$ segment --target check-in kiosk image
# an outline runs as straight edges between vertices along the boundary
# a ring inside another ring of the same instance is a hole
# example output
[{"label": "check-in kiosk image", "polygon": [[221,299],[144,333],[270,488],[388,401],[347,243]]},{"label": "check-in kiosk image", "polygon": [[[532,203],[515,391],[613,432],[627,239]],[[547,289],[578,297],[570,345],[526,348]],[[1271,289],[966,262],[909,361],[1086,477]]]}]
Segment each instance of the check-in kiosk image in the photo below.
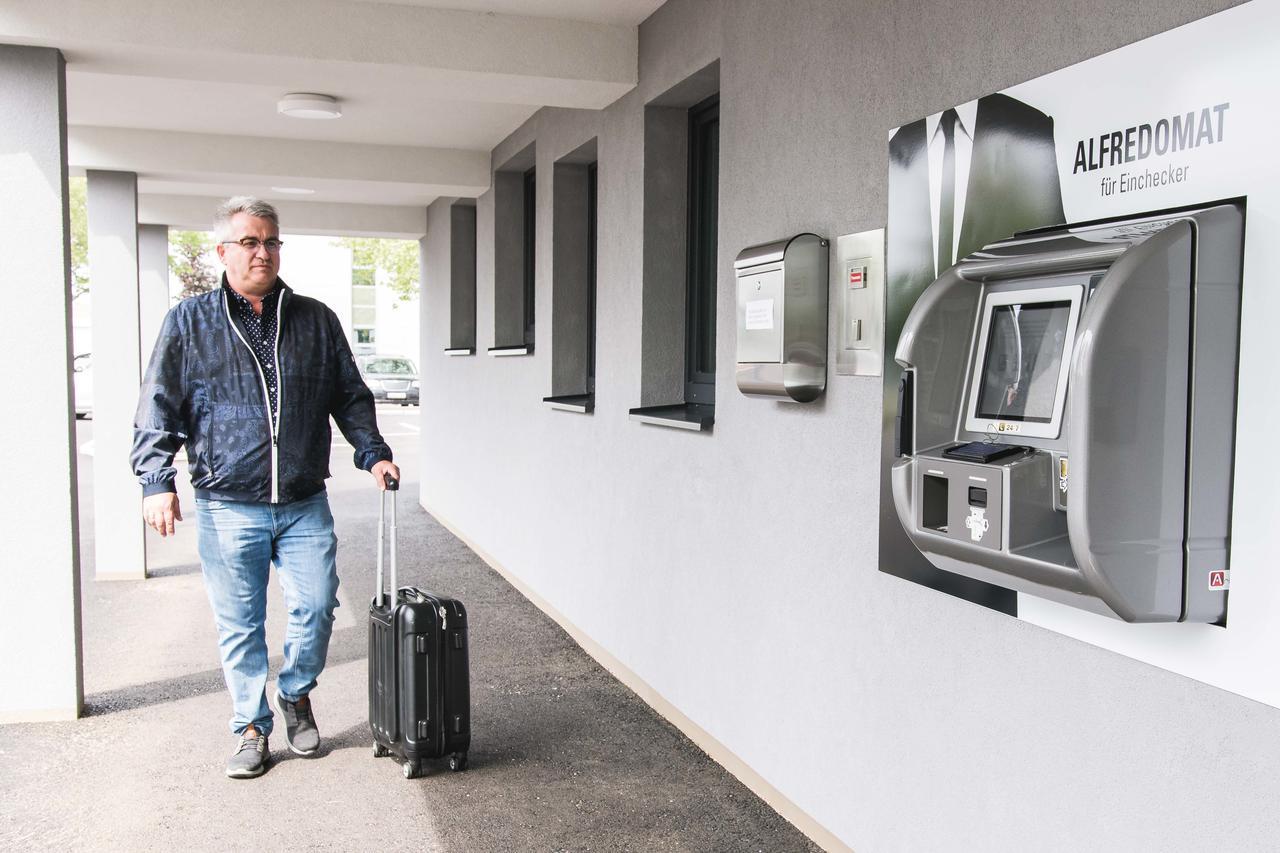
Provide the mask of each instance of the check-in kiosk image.
[{"label": "check-in kiosk image", "polygon": [[746,395],[809,403],[823,393],[826,385],[829,240],[807,232],[784,240],[746,248],[734,260],[737,283],[737,386]]},{"label": "check-in kiosk image", "polygon": [[896,512],[910,540],[939,569],[1134,622],[1161,621],[1224,622],[1226,615],[1243,226],[1242,207],[1219,204],[1189,211],[1029,232],[988,246],[957,263],[924,291],[906,320],[895,356],[903,368],[892,482]]}]

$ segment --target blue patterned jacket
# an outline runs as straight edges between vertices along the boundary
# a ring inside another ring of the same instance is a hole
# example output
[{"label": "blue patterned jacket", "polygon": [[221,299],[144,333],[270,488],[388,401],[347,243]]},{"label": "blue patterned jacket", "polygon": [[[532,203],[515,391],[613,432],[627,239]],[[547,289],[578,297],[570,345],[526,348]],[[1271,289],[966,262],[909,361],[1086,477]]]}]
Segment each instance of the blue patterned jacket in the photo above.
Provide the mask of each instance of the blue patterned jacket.
[{"label": "blue patterned jacket", "polygon": [[167,313],[142,384],[135,419],[131,463],[146,495],[175,491],[173,457],[185,444],[191,480],[198,498],[284,503],[308,498],[324,489],[331,447],[330,414],[354,449],[355,466],[365,470],[393,455],[377,429],[373,396],[363,382],[337,316],[321,302],[295,293],[280,280],[281,296],[277,305],[278,425],[273,431],[264,376],[222,289],[186,299]]}]

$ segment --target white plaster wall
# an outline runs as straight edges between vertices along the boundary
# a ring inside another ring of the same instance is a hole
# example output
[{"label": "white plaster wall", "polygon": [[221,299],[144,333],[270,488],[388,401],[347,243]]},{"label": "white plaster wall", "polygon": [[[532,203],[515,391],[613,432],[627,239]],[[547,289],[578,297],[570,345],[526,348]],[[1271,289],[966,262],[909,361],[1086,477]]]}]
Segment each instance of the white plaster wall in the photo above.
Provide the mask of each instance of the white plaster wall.
[{"label": "white plaster wall", "polygon": [[381,354],[405,356],[417,362],[419,346],[419,297],[403,300],[385,283],[386,275],[379,271],[377,289],[376,351]]},{"label": "white plaster wall", "polygon": [[281,254],[280,277],[296,292],[322,301],[337,314],[348,337],[351,342],[351,276],[352,254],[351,250],[334,245],[336,237],[329,237],[300,235],[284,232],[281,237],[285,244]]},{"label": "white plaster wall", "polygon": [[[352,332],[351,268],[352,251],[335,245],[336,237],[300,235],[286,232],[282,237],[286,244],[282,252],[280,275],[296,292],[321,300],[336,313],[350,342],[354,344]],[[379,353],[406,355],[415,359],[419,348],[418,298],[402,302],[380,277],[377,292],[376,348]]]},{"label": "white plaster wall", "polygon": [[[742,397],[734,386],[732,257],[743,247],[808,229],[831,237],[885,225],[888,130],[907,121],[1067,65],[1231,5],[1225,0],[1144,1],[1119,8],[1094,0],[951,4],[923,0],[857,5],[834,0],[671,0],[641,27],[640,87],[601,113],[544,109],[492,153],[496,165],[536,140],[538,161],[537,346],[532,357],[448,358],[448,270],[432,247],[447,247],[447,207],[431,207],[423,305],[423,501],[822,826],[857,850],[1246,850],[1280,845],[1279,711],[880,573],[877,564],[879,453],[882,412],[880,380],[829,374],[828,392],[817,404],[793,406]],[[722,60],[717,423],[709,436],[629,422],[626,408],[640,404],[643,104],[717,58]],[[596,135],[599,140],[598,368],[594,416],[548,411],[539,400],[551,391],[551,163]],[[493,197],[478,199],[477,352],[493,345]]]},{"label": "white plaster wall", "polygon": [[92,297],[90,292],[86,292],[72,300],[72,329],[74,354],[92,353]]}]

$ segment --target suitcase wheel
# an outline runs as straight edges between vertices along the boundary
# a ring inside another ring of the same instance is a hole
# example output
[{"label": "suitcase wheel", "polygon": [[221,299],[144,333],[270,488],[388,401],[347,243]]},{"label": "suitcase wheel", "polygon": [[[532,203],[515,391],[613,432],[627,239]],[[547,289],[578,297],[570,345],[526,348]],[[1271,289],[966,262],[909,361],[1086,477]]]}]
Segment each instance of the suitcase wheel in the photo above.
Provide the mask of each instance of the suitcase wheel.
[{"label": "suitcase wheel", "polygon": [[454,772],[460,772],[467,768],[467,753],[456,753],[451,755],[448,761],[449,769]]},{"label": "suitcase wheel", "polygon": [[372,751],[375,758],[380,758],[389,755],[389,750],[381,744],[375,741]]},{"label": "suitcase wheel", "polygon": [[423,767],[419,762],[411,761],[405,761],[401,768],[405,779],[413,779],[418,778],[423,775]]}]

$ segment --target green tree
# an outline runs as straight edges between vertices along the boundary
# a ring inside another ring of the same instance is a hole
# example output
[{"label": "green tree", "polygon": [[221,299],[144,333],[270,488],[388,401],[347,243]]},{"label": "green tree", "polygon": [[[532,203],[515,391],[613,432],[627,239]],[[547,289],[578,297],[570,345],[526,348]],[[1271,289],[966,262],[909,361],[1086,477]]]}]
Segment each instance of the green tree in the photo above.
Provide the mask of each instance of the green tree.
[{"label": "green tree", "polygon": [[213,290],[218,285],[219,277],[209,259],[214,247],[214,241],[208,232],[169,230],[169,270],[183,283],[180,298],[184,299]]},{"label": "green tree", "polygon": [[87,218],[87,180],[83,177],[71,177],[69,181],[69,198],[71,241],[71,260],[73,283],[73,299],[89,291],[89,268]]},{"label": "green tree", "polygon": [[376,238],[341,238],[335,241],[335,245],[350,249],[353,254],[353,267],[372,267],[384,273],[387,286],[403,301],[409,301],[417,295],[419,282],[419,249],[417,241]]}]

